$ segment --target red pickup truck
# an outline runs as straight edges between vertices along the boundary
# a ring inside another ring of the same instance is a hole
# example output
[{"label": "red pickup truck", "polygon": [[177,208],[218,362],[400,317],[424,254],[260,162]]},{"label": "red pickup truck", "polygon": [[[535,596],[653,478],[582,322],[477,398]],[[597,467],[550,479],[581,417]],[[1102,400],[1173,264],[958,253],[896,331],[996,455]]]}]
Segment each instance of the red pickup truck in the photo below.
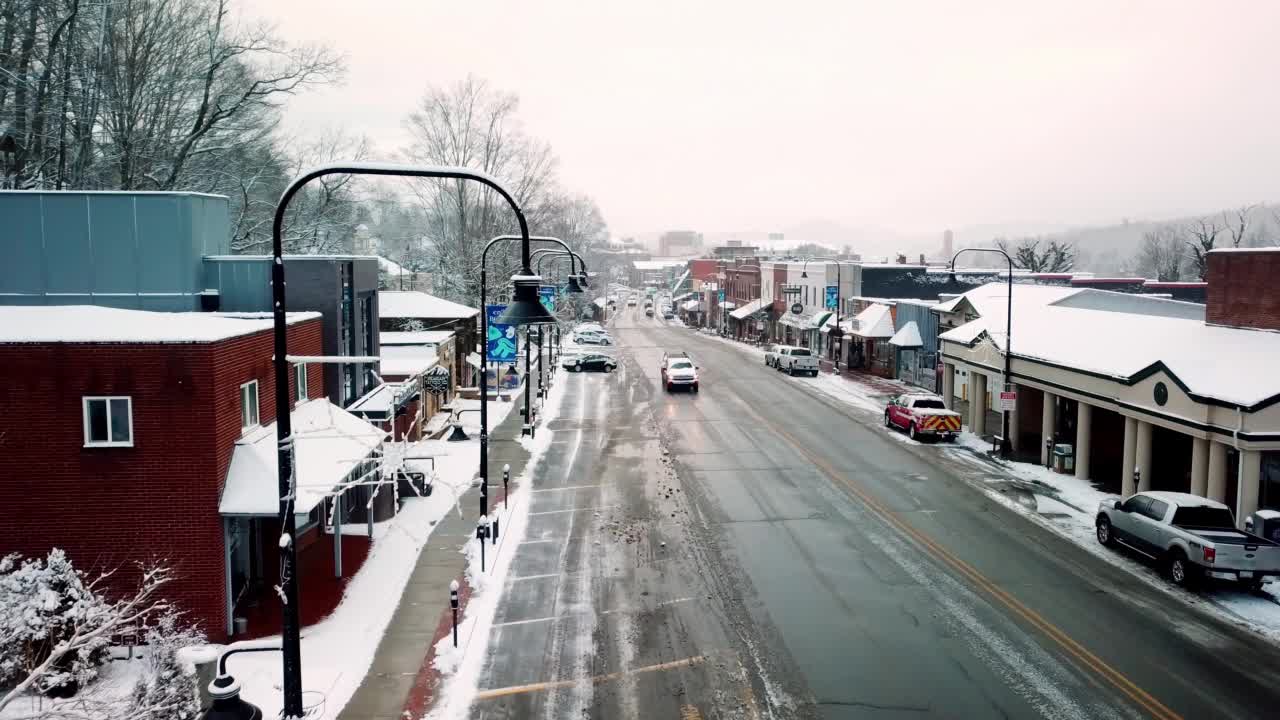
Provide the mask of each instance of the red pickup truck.
[{"label": "red pickup truck", "polygon": [[885,411],[885,423],[887,427],[898,427],[906,430],[912,439],[918,440],[925,436],[940,438],[949,442],[954,441],[961,428],[961,418],[960,414],[947,409],[941,397],[929,394],[906,394],[891,399]]}]

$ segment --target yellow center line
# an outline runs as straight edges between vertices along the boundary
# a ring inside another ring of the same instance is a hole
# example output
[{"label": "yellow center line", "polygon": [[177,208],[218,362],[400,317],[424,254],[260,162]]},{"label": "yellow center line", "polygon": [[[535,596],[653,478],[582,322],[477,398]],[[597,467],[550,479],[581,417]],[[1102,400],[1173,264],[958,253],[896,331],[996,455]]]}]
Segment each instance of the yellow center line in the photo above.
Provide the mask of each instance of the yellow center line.
[{"label": "yellow center line", "polygon": [[704,654],[692,657],[584,678],[541,682],[479,691],[476,695],[476,700],[485,700],[519,694],[543,691],[572,686],[583,683],[600,684],[617,680],[630,675],[642,674],[698,665],[706,661]]},{"label": "yellow center line", "polygon": [[847,488],[883,521],[915,542],[938,559],[944,562],[1047,636],[1081,664],[1097,673],[1119,691],[1160,720],[1182,720],[1180,716],[1029,607],[996,585],[971,565],[903,521],[891,510],[846,477],[823,459],[811,452],[789,433],[766,418],[749,405],[745,405],[747,411],[788,441],[832,480]]}]

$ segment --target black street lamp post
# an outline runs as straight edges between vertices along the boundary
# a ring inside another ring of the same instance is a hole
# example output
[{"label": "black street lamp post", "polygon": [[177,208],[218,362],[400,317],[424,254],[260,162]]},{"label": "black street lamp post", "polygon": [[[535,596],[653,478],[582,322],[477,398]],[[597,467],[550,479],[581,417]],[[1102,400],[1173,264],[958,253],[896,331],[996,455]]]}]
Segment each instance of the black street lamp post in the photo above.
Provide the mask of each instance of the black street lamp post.
[{"label": "black street lamp post", "polygon": [[[1006,335],[1005,357],[1002,390],[1006,390],[1010,387],[1012,346],[1011,341],[1011,325],[1013,290],[1013,274],[1014,265],[1011,258],[1005,251],[998,248],[964,248],[957,252],[951,260],[949,268],[952,281],[955,276],[955,262],[958,257],[965,252],[989,252],[998,253],[1004,257],[1008,264],[1007,287]],[[1011,446],[1009,422],[1010,418],[1009,411],[1002,407],[1001,455],[1007,458],[1011,453]],[[975,397],[974,402],[982,403],[984,399]]]},{"label": "black street lamp post", "polygon": [[[301,674],[299,602],[298,597],[297,552],[295,539],[293,442],[289,408],[289,386],[290,364],[287,352],[286,289],[284,265],[283,226],[288,204],[306,184],[321,177],[338,174],[436,178],[476,181],[496,191],[515,213],[522,242],[522,270],[512,278],[515,289],[515,300],[504,317],[511,325],[553,321],[537,301],[538,278],[530,267],[530,237],[525,215],[513,196],[495,179],[485,173],[462,167],[403,165],[357,162],[320,166],[306,171],[291,182],[283,192],[275,208],[272,230],[273,254],[271,274],[274,328],[275,403],[277,410],[277,443],[279,508],[281,524],[280,550],[281,556],[283,691],[282,717],[298,718],[303,716]],[[483,447],[480,462],[485,463]],[[533,308],[527,304],[532,295]]]},{"label": "black street lamp post", "polygon": [[810,257],[805,259],[802,271],[801,278],[807,278],[807,263],[813,260],[834,261],[837,271],[837,286],[835,316],[835,323],[831,331],[828,335],[836,340],[837,344],[835,363],[835,369],[838,374],[840,369],[841,343],[843,336],[843,330],[840,325],[842,300],[841,296],[843,288],[842,283],[841,261],[837,258],[825,257]]}]

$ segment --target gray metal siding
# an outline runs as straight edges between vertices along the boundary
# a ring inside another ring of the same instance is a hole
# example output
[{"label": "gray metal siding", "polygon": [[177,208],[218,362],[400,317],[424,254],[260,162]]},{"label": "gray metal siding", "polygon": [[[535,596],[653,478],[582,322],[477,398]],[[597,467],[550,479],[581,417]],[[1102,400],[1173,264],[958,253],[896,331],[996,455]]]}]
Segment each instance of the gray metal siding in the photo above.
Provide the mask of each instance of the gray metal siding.
[{"label": "gray metal siding", "polygon": [[0,264],[0,302],[8,304],[94,304],[113,307],[161,310],[199,310],[199,294],[204,288],[203,254],[225,253],[228,248],[228,206],[226,197],[178,193],[151,193],[0,191],[0,217],[6,218],[0,241],[7,262]]}]

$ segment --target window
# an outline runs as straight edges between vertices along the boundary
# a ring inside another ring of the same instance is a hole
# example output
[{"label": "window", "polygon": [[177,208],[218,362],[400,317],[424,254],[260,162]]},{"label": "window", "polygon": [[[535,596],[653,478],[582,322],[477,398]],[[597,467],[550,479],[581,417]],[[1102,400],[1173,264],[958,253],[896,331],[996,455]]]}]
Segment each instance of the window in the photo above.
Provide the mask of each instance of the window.
[{"label": "window", "polygon": [[1162,521],[1168,509],[1168,504],[1160,500],[1152,498],[1148,507],[1142,511],[1144,515],[1155,521]]},{"label": "window", "polygon": [[242,431],[257,427],[259,422],[258,382],[254,380],[240,386],[241,421]]},{"label": "window", "polygon": [[83,397],[84,434],[86,447],[129,447],[133,446],[131,398],[126,396],[115,397]]},{"label": "window", "polygon": [[1122,508],[1125,512],[1134,513],[1134,512],[1145,513],[1151,500],[1145,496],[1133,495],[1123,503]]},{"label": "window", "polygon": [[1175,512],[1172,524],[1177,526],[1228,529],[1235,529],[1236,525],[1231,511],[1226,508],[1222,508],[1206,506],[1191,506],[1187,507],[1179,507]]},{"label": "window", "polygon": [[299,363],[294,366],[295,384],[295,400],[300,402],[308,399],[307,376],[307,367],[305,363]]}]

